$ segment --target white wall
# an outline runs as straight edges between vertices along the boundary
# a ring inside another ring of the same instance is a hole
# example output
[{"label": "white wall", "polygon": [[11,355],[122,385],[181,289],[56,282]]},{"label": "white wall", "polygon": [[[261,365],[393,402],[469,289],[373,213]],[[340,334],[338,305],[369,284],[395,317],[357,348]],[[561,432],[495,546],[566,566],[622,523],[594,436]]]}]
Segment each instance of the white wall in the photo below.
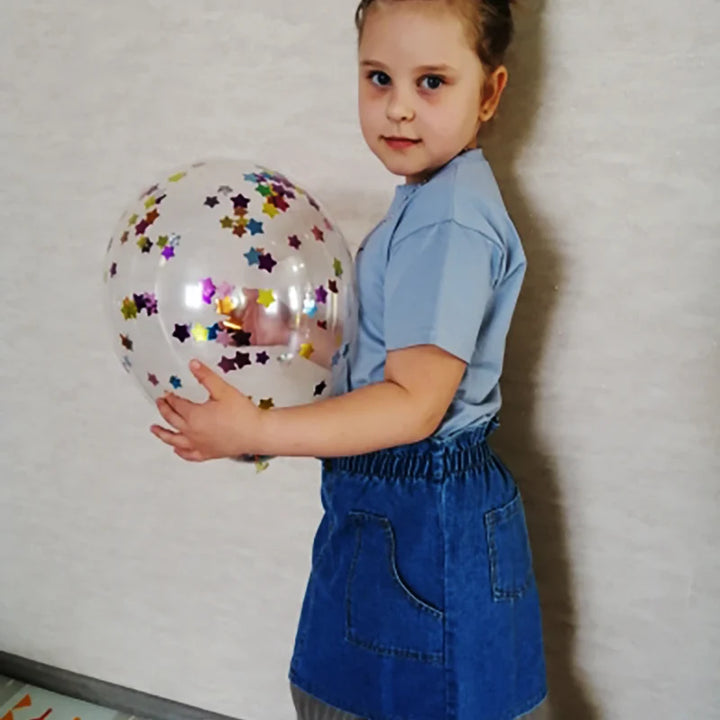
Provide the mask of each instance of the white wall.
[{"label": "white wall", "polygon": [[[193,467],[179,462],[147,431],[156,416],[115,360],[103,319],[100,272],[107,239],[122,207],[148,179],[180,163],[209,156],[251,156],[290,175],[320,197],[354,248],[384,211],[397,178],[388,175],[363,144],[356,121],[353,2],[175,0],[75,1],[4,0],[0,28],[1,93],[0,252],[0,649],[214,711],[256,720],[293,717],[285,679],[320,506],[317,462],[280,458],[261,476],[224,462]],[[718,78],[720,5],[714,0],[644,3],[525,0],[511,62],[511,84],[487,149],[526,247],[530,266],[509,343],[504,386],[505,407],[495,445],[515,472],[524,493],[543,605],[554,716],[565,720],[720,718],[720,560],[719,290],[720,167]]]}]

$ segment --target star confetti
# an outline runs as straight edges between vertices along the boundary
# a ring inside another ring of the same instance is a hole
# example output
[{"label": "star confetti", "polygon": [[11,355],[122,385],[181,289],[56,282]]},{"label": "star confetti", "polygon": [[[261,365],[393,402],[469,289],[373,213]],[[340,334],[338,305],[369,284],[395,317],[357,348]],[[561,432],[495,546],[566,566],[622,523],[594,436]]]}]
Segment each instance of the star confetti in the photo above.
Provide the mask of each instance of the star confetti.
[{"label": "star confetti", "polygon": [[113,262],[110,267],[109,271],[110,277],[114,277],[117,273],[117,263]]},{"label": "star confetti", "polygon": [[333,264],[334,270],[336,277],[342,277],[343,273],[343,268],[342,264],[340,260],[336,258]]},{"label": "star confetti", "polygon": [[158,247],[163,248],[167,245],[169,239],[167,235],[163,235],[158,237],[156,243]]},{"label": "star confetti", "polygon": [[275,297],[273,291],[269,289],[261,289],[258,293],[258,297],[257,302],[267,308],[275,302]]},{"label": "star confetti", "polygon": [[226,185],[224,185],[219,187],[217,192],[221,194],[227,195],[232,193],[232,188]]},{"label": "star confetti", "polygon": [[169,381],[173,388],[177,390],[178,389],[182,387],[182,384],[181,379],[174,375],[170,377]]},{"label": "star confetti", "polygon": [[335,280],[329,280],[328,283],[328,288],[332,293],[337,294],[338,292],[337,281]]},{"label": "star confetti", "polygon": [[327,330],[327,321],[325,320],[321,321],[317,321],[317,326],[322,329],[325,330]]},{"label": "star confetti", "polygon": [[256,354],[256,362],[259,364],[265,365],[269,360],[270,358],[267,352],[263,351],[262,351]]},{"label": "star confetti", "polygon": [[185,324],[175,324],[175,328],[173,334],[172,332],[172,337],[174,337],[182,343],[190,337],[189,326]]},{"label": "star confetti", "polygon": [[236,287],[227,282],[223,281],[217,287],[217,292],[218,296],[223,297],[227,297],[232,295]]},{"label": "star confetti", "polygon": [[204,205],[212,208],[219,204],[219,199],[218,201],[217,197],[212,196],[208,196],[205,200]]},{"label": "star confetti", "polygon": [[268,398],[266,399],[261,399],[258,404],[258,407],[263,410],[268,410],[274,408],[274,403],[272,398]]},{"label": "star confetti", "polygon": [[207,342],[208,338],[208,329],[196,322],[192,329],[192,336],[195,341],[199,343]]},{"label": "star confetti", "polygon": [[133,294],[133,302],[138,312],[145,310],[148,316],[151,316],[157,313],[157,300],[154,293],[144,293],[140,294]]},{"label": "star confetti", "polygon": [[233,225],[233,221],[231,217],[225,216],[220,221],[221,227],[226,228],[224,229],[231,228]]},{"label": "star confetti", "polygon": [[157,305],[157,301],[156,297],[154,293],[145,293],[144,296],[145,309],[148,316],[151,316],[158,313]]},{"label": "star confetti", "polygon": [[260,255],[255,247],[251,247],[249,251],[243,255],[248,260],[248,264],[251,266],[259,264]]},{"label": "star confetti", "polygon": [[232,336],[236,347],[243,347],[251,345],[251,333],[240,330],[233,332]]},{"label": "star confetti", "polygon": [[129,373],[132,366],[132,362],[128,356],[123,356],[122,360],[122,364],[125,370]]},{"label": "star confetti", "polygon": [[238,369],[241,369],[246,366],[251,364],[250,355],[247,353],[237,352],[235,356],[234,361]]},{"label": "star confetti", "polygon": [[168,180],[170,182],[177,182],[183,178],[187,174],[184,172],[179,172],[169,177]]},{"label": "star confetti", "polygon": [[212,281],[212,279],[208,277],[201,281],[203,301],[207,304],[211,304],[216,291],[216,287]]},{"label": "star confetti", "polygon": [[139,200],[141,200],[146,197],[150,195],[159,189],[159,185],[155,184],[149,188],[140,196]]},{"label": "star confetti", "polygon": [[310,342],[301,344],[299,352],[300,356],[306,359],[310,359],[310,358],[314,351],[313,345]]},{"label": "star confetti", "polygon": [[231,358],[223,356],[221,360],[218,365],[226,374],[231,371],[235,369],[235,361]]},{"label": "star confetti", "polygon": [[273,267],[278,264],[272,257],[270,253],[260,255],[259,264],[259,268],[267,271],[272,272]]},{"label": "star confetti", "polygon": [[316,386],[315,387],[314,392],[314,396],[316,397],[322,395],[325,390],[326,390],[327,386],[326,382],[324,381],[323,381]]},{"label": "star confetti", "polygon": [[263,234],[263,224],[253,219],[248,223],[248,228],[253,236],[257,234]]},{"label": "star confetti", "polygon": [[324,241],[324,234],[322,230],[316,226],[314,226],[312,230],[313,235],[314,235],[316,240],[325,242]]},{"label": "star confetti", "polygon": [[224,296],[216,299],[217,309],[217,313],[221,315],[230,315],[237,305],[233,297]]},{"label": "star confetti", "polygon": [[279,214],[279,211],[275,205],[270,201],[267,201],[263,207],[263,212],[271,218],[275,218],[274,217]]},{"label": "star confetti", "polygon": [[289,246],[295,249],[299,249],[301,245],[301,241],[298,239],[297,235],[294,235],[289,237],[288,242],[289,240]]},{"label": "star confetti", "polygon": [[159,383],[159,381],[156,375],[152,373],[147,373],[147,378],[149,383],[156,387]]},{"label": "star confetti", "polygon": [[232,343],[232,337],[230,333],[227,329],[223,328],[217,334],[216,341],[224,347],[229,347]]},{"label": "star confetti", "polygon": [[131,339],[126,335],[120,334],[120,338],[122,346],[129,351],[133,351],[133,343]]},{"label": "star confetti", "polygon": [[326,303],[327,299],[327,292],[323,286],[319,286],[315,291],[315,298],[318,303]]},{"label": "star confetti", "polygon": [[125,320],[133,319],[137,317],[138,311],[137,307],[134,301],[127,297],[123,301],[121,311]]},{"label": "star confetti", "polygon": [[289,208],[289,205],[285,199],[285,198],[280,195],[276,195],[271,197],[269,201],[277,210],[284,212]]},{"label": "star confetti", "polygon": [[161,255],[165,260],[169,260],[175,256],[175,248],[172,246],[167,246],[163,248]]},{"label": "star confetti", "polygon": [[239,194],[231,199],[235,208],[240,208],[247,209],[250,200],[241,194]]}]

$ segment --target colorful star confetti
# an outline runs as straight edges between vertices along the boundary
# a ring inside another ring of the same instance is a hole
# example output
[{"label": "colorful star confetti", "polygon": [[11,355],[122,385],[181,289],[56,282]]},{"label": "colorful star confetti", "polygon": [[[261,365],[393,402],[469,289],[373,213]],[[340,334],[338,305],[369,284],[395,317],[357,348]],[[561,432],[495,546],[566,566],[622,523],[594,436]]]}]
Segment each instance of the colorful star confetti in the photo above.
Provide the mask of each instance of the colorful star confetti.
[{"label": "colorful star confetti", "polygon": [[310,358],[314,351],[314,346],[310,343],[304,343],[300,345],[299,355],[306,359],[310,359]]},{"label": "colorful star confetti", "polygon": [[207,342],[208,338],[208,329],[204,326],[196,322],[191,332],[194,340],[199,343]]},{"label": "colorful star confetti", "polygon": [[184,343],[190,336],[189,326],[185,324],[175,324],[175,328],[173,334],[172,332],[172,337],[174,337],[182,343]]},{"label": "colorful star confetti", "polygon": [[273,291],[269,289],[261,289],[258,293],[258,297],[257,302],[267,308],[275,302],[275,297]]},{"label": "colorful star confetti", "polygon": [[202,296],[203,302],[207,304],[211,304],[216,291],[216,287],[210,277],[201,280]]},{"label": "colorful star confetti", "polygon": [[267,253],[260,256],[259,261],[259,268],[268,272],[272,272],[273,267],[278,264],[272,257],[271,253]]}]

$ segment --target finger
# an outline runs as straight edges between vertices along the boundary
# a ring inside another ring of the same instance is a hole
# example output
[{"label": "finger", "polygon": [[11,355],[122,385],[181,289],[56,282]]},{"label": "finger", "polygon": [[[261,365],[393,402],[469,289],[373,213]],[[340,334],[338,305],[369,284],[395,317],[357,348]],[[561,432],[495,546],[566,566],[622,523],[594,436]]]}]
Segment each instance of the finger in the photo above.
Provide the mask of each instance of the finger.
[{"label": "finger", "polygon": [[177,395],[171,392],[167,392],[164,397],[174,412],[178,414],[186,423],[189,419],[189,414],[194,407],[197,407],[198,404]]},{"label": "finger", "polygon": [[159,425],[153,425],[151,428],[151,432],[163,442],[180,451],[189,452],[193,451],[193,447],[188,438],[180,433],[173,432]]},{"label": "finger", "polygon": [[208,392],[211,399],[219,399],[229,385],[223,379],[212,370],[198,360],[195,359],[190,362],[190,370],[198,381]]},{"label": "finger", "polygon": [[189,462],[200,462],[207,459],[203,457],[199,451],[187,451],[176,448],[174,451],[176,455],[185,460]]},{"label": "finger", "polygon": [[169,400],[167,396],[159,398],[156,402],[156,405],[161,416],[174,428],[178,430],[183,430],[186,425],[184,418],[178,413]]}]

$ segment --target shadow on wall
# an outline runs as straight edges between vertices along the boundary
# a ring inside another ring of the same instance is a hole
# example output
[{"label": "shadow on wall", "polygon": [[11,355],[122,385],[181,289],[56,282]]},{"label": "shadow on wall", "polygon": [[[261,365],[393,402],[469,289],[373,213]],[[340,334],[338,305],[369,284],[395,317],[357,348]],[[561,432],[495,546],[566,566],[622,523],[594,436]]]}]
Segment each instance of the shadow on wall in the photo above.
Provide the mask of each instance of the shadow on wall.
[{"label": "shadow on wall", "polygon": [[592,689],[575,666],[577,617],[563,503],[551,448],[544,447],[537,417],[539,373],[543,352],[551,341],[549,331],[557,297],[563,286],[563,264],[541,212],[529,206],[524,196],[522,178],[516,174],[515,165],[525,143],[531,141],[533,126],[542,103],[545,61],[543,24],[545,0],[522,0],[515,8],[516,36],[506,59],[509,75],[509,82],[499,107],[498,116],[487,129],[482,145],[496,175],[509,211],[522,239],[528,262],[525,280],[508,338],[502,384],[503,405],[500,426],[491,443],[517,478],[524,500],[542,609],[551,712],[553,720],[597,720],[602,715],[592,697]]}]

